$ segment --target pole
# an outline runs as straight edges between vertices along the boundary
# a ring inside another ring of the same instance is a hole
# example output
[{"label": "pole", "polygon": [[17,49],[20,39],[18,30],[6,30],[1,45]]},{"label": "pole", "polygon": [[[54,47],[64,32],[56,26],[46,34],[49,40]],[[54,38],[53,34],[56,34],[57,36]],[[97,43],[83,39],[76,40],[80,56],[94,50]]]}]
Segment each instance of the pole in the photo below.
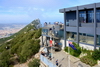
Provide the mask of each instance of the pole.
[{"label": "pole", "polygon": [[95,25],[97,24],[96,21],[96,3],[94,3],[94,50],[96,50],[97,39],[96,32],[97,32],[96,29],[97,26]]},{"label": "pole", "polygon": [[[51,54],[52,52],[52,63],[53,61],[53,48]],[[54,44],[54,36],[53,38],[53,42],[52,47]],[[54,67],[54,66],[53,65],[53,67]]]},{"label": "pole", "polygon": [[[52,64],[53,62],[53,49],[52,51]],[[53,65],[53,67],[54,67],[54,66]]]},{"label": "pole", "polygon": [[[53,52],[52,48],[53,44],[51,46],[51,52],[52,64],[53,62]],[[53,40],[51,38],[53,37],[50,37],[50,40]]]},{"label": "pole", "polygon": [[66,46],[66,16],[65,7],[64,10],[64,49]]},{"label": "pole", "polygon": [[42,37],[42,46],[41,44],[42,48],[44,46],[43,39],[43,34]]},{"label": "pole", "polygon": [[68,41],[68,54],[69,52],[68,59],[68,64],[69,62],[68,67],[70,67],[70,50],[69,43],[69,39]]},{"label": "pole", "polygon": [[77,7],[76,13],[77,23],[77,43],[79,47],[79,14],[78,5]]}]

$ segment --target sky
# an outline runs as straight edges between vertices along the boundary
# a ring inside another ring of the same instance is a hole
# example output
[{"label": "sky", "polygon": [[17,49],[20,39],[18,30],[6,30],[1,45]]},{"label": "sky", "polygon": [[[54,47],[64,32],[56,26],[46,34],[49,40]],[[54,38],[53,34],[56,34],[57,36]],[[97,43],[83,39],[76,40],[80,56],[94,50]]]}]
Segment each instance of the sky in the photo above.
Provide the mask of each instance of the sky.
[{"label": "sky", "polygon": [[48,22],[52,22],[50,23],[58,21],[59,22],[64,22],[64,18],[63,13],[59,13],[59,9],[72,7],[77,6],[88,4],[100,2],[99,0],[0,0],[0,23],[9,23],[7,24],[12,23],[29,23],[33,21],[35,19],[39,18],[41,22],[41,23]]}]

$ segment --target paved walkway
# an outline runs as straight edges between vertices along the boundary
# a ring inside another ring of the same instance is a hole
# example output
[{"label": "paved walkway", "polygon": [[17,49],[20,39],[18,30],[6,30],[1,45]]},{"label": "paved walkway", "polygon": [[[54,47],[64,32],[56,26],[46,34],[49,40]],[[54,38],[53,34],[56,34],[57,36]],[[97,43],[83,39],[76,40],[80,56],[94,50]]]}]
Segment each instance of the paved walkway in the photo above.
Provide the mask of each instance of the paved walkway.
[{"label": "paved walkway", "polygon": [[[49,61],[53,62],[52,63],[56,65],[56,61],[58,58],[58,67],[91,67],[91,66],[84,63],[80,61],[80,59],[68,54],[67,52],[63,52],[65,51],[63,50],[56,52],[52,50],[51,54],[52,52],[53,54],[52,53],[53,59]],[[41,65],[39,66],[41,67],[47,67],[43,65],[43,64]],[[92,67],[100,67],[100,66],[96,65],[94,66]],[[41,50],[43,50],[42,48]],[[48,58],[48,60],[49,60],[49,59]]]},{"label": "paved walkway", "polygon": [[[91,67],[91,66],[84,63],[80,61],[80,59],[70,55],[62,50],[62,51],[57,52],[53,51],[53,57],[55,57],[51,60],[55,65],[56,63],[57,58],[58,60],[59,66],[57,67]],[[96,67],[100,67],[100,66],[93,66]]]}]

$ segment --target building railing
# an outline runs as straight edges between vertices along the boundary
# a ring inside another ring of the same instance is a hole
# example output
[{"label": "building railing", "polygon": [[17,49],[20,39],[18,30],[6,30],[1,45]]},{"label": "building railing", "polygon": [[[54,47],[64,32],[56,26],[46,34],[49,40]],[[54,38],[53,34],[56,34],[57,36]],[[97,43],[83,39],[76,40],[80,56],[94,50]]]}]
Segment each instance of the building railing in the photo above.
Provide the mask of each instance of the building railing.
[{"label": "building railing", "polygon": [[[79,22],[79,27],[93,27],[94,25],[94,23],[91,23],[87,22],[83,23]],[[77,27],[77,22],[66,22],[66,26],[69,27]],[[100,23],[97,23],[97,27],[100,27]]]},{"label": "building railing", "polygon": [[49,59],[46,59],[48,58],[42,55],[40,55],[40,57],[41,61],[49,67],[57,67],[54,63],[53,65],[53,61],[52,63]]},{"label": "building railing", "polygon": [[48,25],[44,25],[43,27],[47,27],[50,28],[54,27],[58,29],[64,29],[64,24],[56,24],[58,25],[54,24],[46,24]]},{"label": "building railing", "polygon": [[45,31],[47,32],[42,31],[42,35],[46,35],[54,37],[61,38],[63,37],[64,31],[58,30],[59,31],[55,31],[51,30],[52,31]]}]

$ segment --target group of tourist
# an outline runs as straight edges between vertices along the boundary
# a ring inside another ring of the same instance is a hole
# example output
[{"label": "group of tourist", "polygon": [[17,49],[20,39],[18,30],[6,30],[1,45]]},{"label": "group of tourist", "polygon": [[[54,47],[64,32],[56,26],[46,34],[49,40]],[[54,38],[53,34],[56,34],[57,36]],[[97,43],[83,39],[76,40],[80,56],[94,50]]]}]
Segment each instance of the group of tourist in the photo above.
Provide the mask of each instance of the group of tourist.
[{"label": "group of tourist", "polygon": [[48,59],[52,60],[51,53],[50,51],[48,54],[45,52],[41,51],[41,55],[45,56],[46,58],[48,55]]}]

